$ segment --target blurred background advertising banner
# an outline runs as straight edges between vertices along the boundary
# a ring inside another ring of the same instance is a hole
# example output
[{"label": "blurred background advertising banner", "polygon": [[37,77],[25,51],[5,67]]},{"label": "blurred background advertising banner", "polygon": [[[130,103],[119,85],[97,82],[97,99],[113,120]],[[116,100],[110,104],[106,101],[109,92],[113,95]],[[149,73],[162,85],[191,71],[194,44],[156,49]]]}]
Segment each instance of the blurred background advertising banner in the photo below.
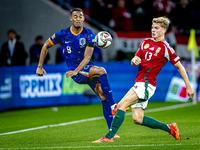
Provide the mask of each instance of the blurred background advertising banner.
[{"label": "blurred background advertising banner", "polygon": [[[97,103],[101,103],[99,98],[91,89],[87,84],[78,84],[70,78],[66,78],[65,73],[68,69],[65,64],[59,64],[55,65],[44,65],[43,69],[44,68],[48,73],[42,77],[36,75],[35,73],[37,66],[29,66],[7,67],[1,67],[0,70],[0,111],[3,110],[32,107],[44,107],[48,106],[69,105],[75,105]],[[138,67],[133,67],[128,60],[124,62],[95,63],[97,66],[101,66],[107,69],[108,74],[109,82],[113,92],[113,97],[115,102],[119,102],[124,96],[130,88],[134,85],[135,81],[134,80],[137,75]],[[160,73],[157,80],[158,82],[156,92],[149,101],[155,101],[164,102],[170,82],[173,76],[174,76],[175,68],[171,63],[167,63]],[[163,78],[165,79],[163,82]]]},{"label": "blurred background advertising banner", "polygon": [[[189,97],[188,96],[186,91],[186,87],[184,82],[182,78],[180,77],[173,77],[171,80],[168,90],[165,101],[170,102],[179,102],[177,101],[183,102],[187,102]],[[197,84],[195,84],[191,82],[190,83],[192,87],[193,90],[196,85]]]},{"label": "blurred background advertising banner", "polygon": [[62,74],[60,73],[52,73],[44,76],[42,77],[34,75],[36,74],[28,75],[20,75],[19,77],[20,83],[19,81],[20,93],[21,98],[25,98],[46,97],[54,97],[59,96],[62,94],[62,90],[60,84],[62,80]]},{"label": "blurred background advertising banner", "polygon": [[[121,32],[117,31],[116,33],[117,37],[115,37],[115,46],[116,50],[121,50],[125,52],[137,52],[138,49],[141,42],[146,38],[151,38],[151,32],[145,31],[141,31],[133,32],[135,31],[125,32]],[[173,32],[169,32],[166,34],[165,41],[166,39],[168,43],[173,46],[174,45],[176,44],[176,38]]]},{"label": "blurred background advertising banner", "polygon": [[[136,53],[138,49],[141,42],[146,38],[151,38],[151,32],[145,31],[139,31],[121,32],[117,31],[116,34],[114,41],[116,51],[120,50],[126,53]],[[191,59],[191,52],[189,52],[187,47],[188,45],[189,36],[181,34],[173,34],[175,33],[171,31],[166,33],[165,39],[175,50],[178,56],[183,59]],[[200,48],[200,37],[196,37],[198,47],[198,51]]]}]

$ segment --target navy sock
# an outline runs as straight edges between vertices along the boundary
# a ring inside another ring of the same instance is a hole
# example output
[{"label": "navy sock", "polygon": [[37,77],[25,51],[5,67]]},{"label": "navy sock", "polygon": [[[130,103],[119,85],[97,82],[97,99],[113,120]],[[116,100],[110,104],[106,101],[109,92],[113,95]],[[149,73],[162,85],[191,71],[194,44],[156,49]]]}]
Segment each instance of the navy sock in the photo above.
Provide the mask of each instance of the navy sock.
[{"label": "navy sock", "polygon": [[111,109],[108,101],[106,100],[102,100],[104,101],[100,101],[102,102],[103,110],[104,117],[106,120],[108,127],[108,129],[110,129],[113,118],[112,114],[111,113]]},{"label": "navy sock", "polygon": [[110,105],[111,106],[115,104],[114,100],[113,99],[112,91],[108,82],[107,75],[108,74],[103,74],[99,76],[99,79],[101,86],[102,89]]}]

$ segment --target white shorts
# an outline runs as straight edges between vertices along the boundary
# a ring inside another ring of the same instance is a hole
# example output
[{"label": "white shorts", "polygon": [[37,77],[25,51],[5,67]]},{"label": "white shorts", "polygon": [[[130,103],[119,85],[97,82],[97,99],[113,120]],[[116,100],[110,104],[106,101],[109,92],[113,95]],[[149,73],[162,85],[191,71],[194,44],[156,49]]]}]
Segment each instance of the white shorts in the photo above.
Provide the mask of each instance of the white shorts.
[{"label": "white shorts", "polygon": [[136,93],[139,98],[139,101],[135,104],[130,107],[132,108],[143,107],[141,108],[146,109],[148,102],[148,101],[153,95],[156,89],[156,87],[150,84],[147,84],[143,82],[136,82],[134,86],[132,88]]}]

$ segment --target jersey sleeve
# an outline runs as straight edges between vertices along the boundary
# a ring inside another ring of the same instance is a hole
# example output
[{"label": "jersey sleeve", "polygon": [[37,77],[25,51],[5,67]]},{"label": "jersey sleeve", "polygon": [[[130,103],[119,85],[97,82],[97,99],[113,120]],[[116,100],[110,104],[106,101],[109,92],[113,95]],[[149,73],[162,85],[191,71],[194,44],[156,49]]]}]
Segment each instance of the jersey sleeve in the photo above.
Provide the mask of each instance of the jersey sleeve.
[{"label": "jersey sleeve", "polygon": [[144,46],[145,41],[143,40],[139,47],[138,51],[135,53],[135,56],[137,56],[141,58],[142,56],[143,44]]},{"label": "jersey sleeve", "polygon": [[173,65],[177,63],[177,62],[181,60],[180,57],[179,57],[171,46],[166,46],[168,47],[165,47],[169,55],[167,58],[168,58],[168,59],[172,64]]},{"label": "jersey sleeve", "polygon": [[48,39],[51,44],[54,45],[60,43],[62,40],[63,36],[62,32],[63,34],[63,30],[61,30],[55,33],[50,37],[48,38],[50,39]]},{"label": "jersey sleeve", "polygon": [[94,32],[90,31],[92,32],[89,32],[88,36],[87,34],[87,42],[86,46],[90,47],[94,47],[95,45],[95,36]]}]

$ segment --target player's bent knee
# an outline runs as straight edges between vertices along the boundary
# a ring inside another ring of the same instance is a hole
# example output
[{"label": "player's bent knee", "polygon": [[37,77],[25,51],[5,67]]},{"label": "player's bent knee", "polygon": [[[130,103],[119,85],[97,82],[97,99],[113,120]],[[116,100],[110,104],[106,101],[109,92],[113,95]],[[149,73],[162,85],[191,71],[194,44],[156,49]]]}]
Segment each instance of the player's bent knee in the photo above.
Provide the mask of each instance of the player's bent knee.
[{"label": "player's bent knee", "polygon": [[93,66],[90,70],[89,73],[89,75],[91,78],[98,77],[103,74],[107,73],[105,69],[102,67]]},{"label": "player's bent knee", "polygon": [[136,107],[138,108],[132,108],[132,118],[134,123],[140,125],[142,124],[144,115],[144,110],[140,107]]},{"label": "player's bent knee", "polygon": [[136,124],[141,125],[143,120],[141,117],[133,117],[133,122]]},{"label": "player's bent knee", "polygon": [[98,71],[100,75],[105,74],[107,73],[105,69],[103,67],[99,67],[98,70]]}]

